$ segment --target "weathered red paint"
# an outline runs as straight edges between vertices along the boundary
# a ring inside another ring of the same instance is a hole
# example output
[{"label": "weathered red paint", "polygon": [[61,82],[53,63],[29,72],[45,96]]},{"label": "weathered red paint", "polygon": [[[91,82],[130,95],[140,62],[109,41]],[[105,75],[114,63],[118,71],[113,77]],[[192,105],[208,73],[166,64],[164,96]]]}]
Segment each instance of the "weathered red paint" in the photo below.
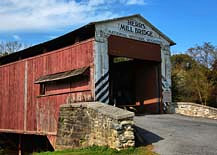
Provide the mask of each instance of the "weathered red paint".
[{"label": "weathered red paint", "polygon": [[135,75],[136,78],[134,82],[135,82],[134,85],[136,87],[135,92],[136,96],[136,100],[141,103],[143,108],[144,112],[153,113],[159,113],[160,109],[160,97],[159,86],[160,84],[158,79],[160,75],[159,76],[158,69],[159,63],[149,62],[142,62],[144,63],[140,63],[136,64]]},{"label": "weathered red paint", "polygon": [[[82,101],[94,99],[93,98],[93,50],[94,39],[90,39],[52,52],[51,52],[5,65],[1,66],[0,67],[0,132],[28,133],[41,135],[50,135],[51,142],[56,138],[51,138],[57,133],[57,127],[59,108],[60,104],[65,104],[67,100]],[[55,91],[54,95],[40,96],[40,84],[34,84],[35,80],[42,76],[84,67],[90,66],[90,80],[79,85],[75,85],[71,90],[66,92],[64,88],[61,92],[54,87],[51,91]],[[26,91],[25,88],[25,80],[27,84]]]},{"label": "weathered red paint", "polygon": [[113,36],[113,35],[108,38],[108,46],[109,54],[113,56],[118,56],[123,57],[134,58],[136,59],[153,61],[161,62],[161,49],[160,45],[151,43],[134,40],[116,36]]}]

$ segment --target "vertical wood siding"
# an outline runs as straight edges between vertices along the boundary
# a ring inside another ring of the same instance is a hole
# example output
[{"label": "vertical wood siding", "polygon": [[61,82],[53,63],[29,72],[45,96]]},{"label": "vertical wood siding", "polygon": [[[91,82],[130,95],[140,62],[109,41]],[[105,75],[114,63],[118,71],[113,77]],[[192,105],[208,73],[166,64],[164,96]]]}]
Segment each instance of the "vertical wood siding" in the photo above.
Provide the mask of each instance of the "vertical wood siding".
[{"label": "vertical wood siding", "polygon": [[[76,101],[80,101],[89,100],[93,99],[92,85],[93,77],[93,39],[91,39],[62,49],[61,49],[45,54],[41,55],[31,58],[6,65],[0,67],[0,131],[25,132],[29,132],[37,134],[41,134],[44,133],[48,134],[50,133],[55,134],[57,130],[57,125],[59,109],[60,105],[65,103],[70,98]],[[48,96],[38,97],[40,92],[40,84],[34,84],[35,80],[44,75],[52,74],[62,72],[79,68],[85,67],[90,65],[90,79],[86,84],[85,82],[86,86],[76,86],[81,88],[74,90],[70,93]],[[28,90],[25,92],[25,86]],[[27,96],[27,98],[25,98],[25,93]],[[25,105],[25,99],[27,104]],[[25,106],[27,108],[25,112],[25,110]],[[26,67],[27,71],[24,70]],[[27,76],[25,81],[25,76]]]}]

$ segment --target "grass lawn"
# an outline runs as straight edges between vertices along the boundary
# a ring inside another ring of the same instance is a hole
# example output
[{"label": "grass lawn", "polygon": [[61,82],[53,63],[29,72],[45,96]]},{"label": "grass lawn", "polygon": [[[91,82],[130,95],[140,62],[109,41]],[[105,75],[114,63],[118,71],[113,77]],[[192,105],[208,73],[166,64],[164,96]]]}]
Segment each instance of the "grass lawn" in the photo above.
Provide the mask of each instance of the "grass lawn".
[{"label": "grass lawn", "polygon": [[131,148],[119,151],[105,147],[104,147],[92,146],[94,147],[90,147],[81,149],[65,150],[61,151],[50,152],[34,153],[34,155],[157,155],[156,153],[152,152],[152,146],[140,147],[135,148]]}]

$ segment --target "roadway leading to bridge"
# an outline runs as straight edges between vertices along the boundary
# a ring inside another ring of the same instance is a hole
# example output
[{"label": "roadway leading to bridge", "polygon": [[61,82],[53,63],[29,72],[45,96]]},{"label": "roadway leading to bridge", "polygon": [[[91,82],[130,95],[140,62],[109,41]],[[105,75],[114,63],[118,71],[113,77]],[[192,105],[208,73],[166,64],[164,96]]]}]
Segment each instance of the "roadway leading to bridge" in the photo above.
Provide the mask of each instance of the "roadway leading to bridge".
[{"label": "roadway leading to bridge", "polygon": [[140,133],[145,139],[149,143],[154,145],[154,151],[162,155],[217,155],[217,120],[206,119],[200,118],[196,118],[178,115],[175,114],[171,115],[164,114],[166,115],[154,115],[136,116],[134,119]]}]

